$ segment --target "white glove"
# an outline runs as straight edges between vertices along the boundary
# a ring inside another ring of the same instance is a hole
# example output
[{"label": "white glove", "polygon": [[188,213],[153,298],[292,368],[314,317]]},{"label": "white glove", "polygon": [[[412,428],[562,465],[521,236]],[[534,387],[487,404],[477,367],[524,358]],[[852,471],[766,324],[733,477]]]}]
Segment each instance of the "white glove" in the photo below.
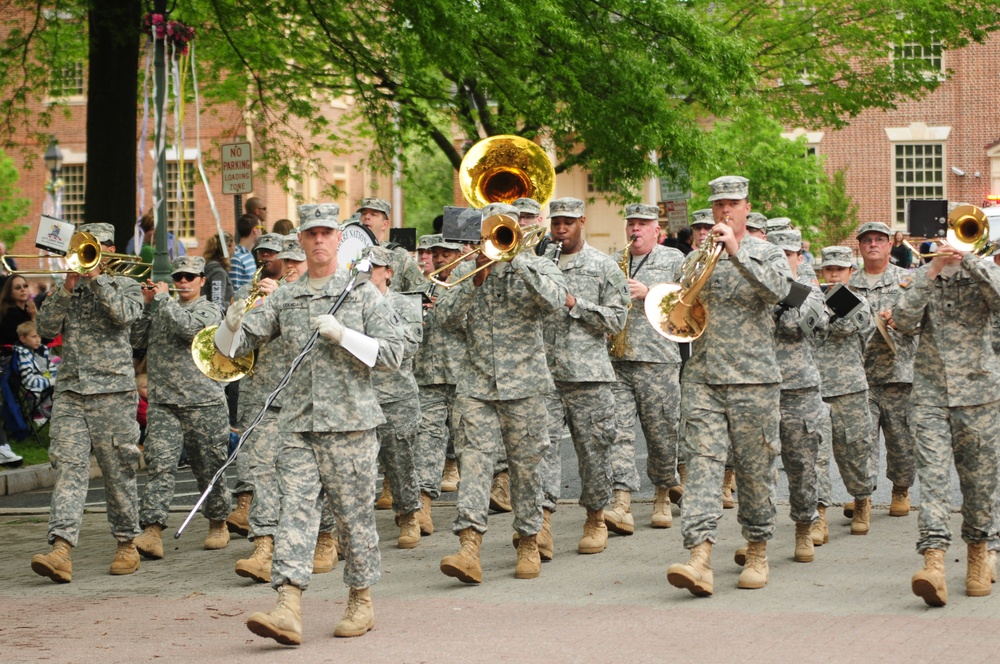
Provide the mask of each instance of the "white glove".
[{"label": "white glove", "polygon": [[241,323],[245,313],[245,306],[243,301],[234,301],[227,309],[225,317],[225,322],[228,329],[232,332],[237,332],[241,327]]},{"label": "white glove", "polygon": [[317,330],[320,335],[335,343],[339,344],[342,340],[345,328],[343,324],[331,314],[324,314],[311,319],[311,325],[314,330]]}]

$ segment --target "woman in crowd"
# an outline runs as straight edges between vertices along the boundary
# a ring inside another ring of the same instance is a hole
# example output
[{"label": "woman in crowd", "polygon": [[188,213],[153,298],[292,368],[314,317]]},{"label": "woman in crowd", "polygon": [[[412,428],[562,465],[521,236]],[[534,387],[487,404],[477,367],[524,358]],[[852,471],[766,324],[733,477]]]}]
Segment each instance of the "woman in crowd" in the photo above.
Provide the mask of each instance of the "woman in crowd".
[{"label": "woman in crowd", "polygon": [[908,269],[913,266],[914,260],[913,252],[905,245],[902,231],[896,231],[893,237],[891,252],[891,262],[905,269]]},{"label": "woman in crowd", "polygon": [[223,253],[217,232],[206,239],[203,257],[206,259],[205,271],[206,280],[201,293],[224,312],[233,298],[233,288],[228,275],[230,260],[235,248],[234,241],[232,234],[225,232],[225,239],[227,249],[226,256]]},{"label": "woman in crowd", "polygon": [[17,327],[22,323],[35,320],[37,310],[30,286],[25,278],[19,275],[15,275],[7,279],[0,294],[0,346],[12,346],[18,342]]}]

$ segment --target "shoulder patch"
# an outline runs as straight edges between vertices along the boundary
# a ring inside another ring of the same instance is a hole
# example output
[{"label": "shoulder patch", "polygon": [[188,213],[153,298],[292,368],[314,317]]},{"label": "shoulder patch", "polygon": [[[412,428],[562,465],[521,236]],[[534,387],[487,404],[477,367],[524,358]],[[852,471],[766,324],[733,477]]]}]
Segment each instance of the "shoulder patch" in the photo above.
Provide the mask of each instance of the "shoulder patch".
[{"label": "shoulder patch", "polygon": [[908,288],[912,285],[913,281],[911,276],[908,275],[901,278],[899,282],[899,287],[904,289]]}]

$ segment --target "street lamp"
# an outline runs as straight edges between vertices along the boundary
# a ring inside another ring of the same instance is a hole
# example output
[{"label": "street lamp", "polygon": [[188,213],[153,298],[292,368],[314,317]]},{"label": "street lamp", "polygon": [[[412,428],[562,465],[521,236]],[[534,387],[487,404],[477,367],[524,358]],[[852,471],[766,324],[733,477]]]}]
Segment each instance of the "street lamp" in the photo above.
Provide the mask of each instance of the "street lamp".
[{"label": "street lamp", "polygon": [[61,151],[58,146],[58,142],[56,138],[52,136],[48,147],[43,157],[45,165],[51,175],[53,184],[57,180],[61,172],[61,168],[63,163],[63,156]]}]

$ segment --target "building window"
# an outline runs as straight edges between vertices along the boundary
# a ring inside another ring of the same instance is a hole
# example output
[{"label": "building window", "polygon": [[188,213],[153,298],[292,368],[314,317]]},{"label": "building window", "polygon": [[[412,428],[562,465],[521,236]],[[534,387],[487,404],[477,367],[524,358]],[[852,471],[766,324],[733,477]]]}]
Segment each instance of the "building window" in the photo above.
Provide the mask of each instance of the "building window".
[{"label": "building window", "polygon": [[167,216],[168,229],[181,239],[193,239],[195,235],[195,205],[194,200],[195,164],[191,161],[185,161],[183,168],[183,183],[178,194],[179,161],[166,161],[166,182]]},{"label": "building window", "polygon": [[927,45],[911,42],[894,46],[893,53],[894,61],[900,62],[905,61],[918,61],[923,63],[923,67],[926,71],[936,74],[944,74],[943,59],[943,47],[941,43],[934,41]]},{"label": "building window", "polygon": [[54,98],[62,98],[83,96],[85,93],[85,66],[84,62],[80,61],[61,69],[58,73],[53,73],[53,78],[50,90],[50,96]]},{"label": "building window", "polygon": [[894,145],[895,157],[894,167],[895,207],[895,219],[897,224],[906,224],[906,201],[916,199],[945,199],[943,156],[944,145],[940,143],[929,144],[898,144]]},{"label": "building window", "polygon": [[59,176],[62,181],[61,198],[61,212],[63,220],[70,223],[83,223],[85,219],[84,209],[86,181],[85,176],[85,164],[79,164],[63,165]]},{"label": "building window", "polygon": [[347,166],[342,164],[334,164],[332,171],[333,185],[338,193],[336,199],[340,207],[342,220],[348,218],[352,213],[348,192],[349,184],[347,170]]}]

